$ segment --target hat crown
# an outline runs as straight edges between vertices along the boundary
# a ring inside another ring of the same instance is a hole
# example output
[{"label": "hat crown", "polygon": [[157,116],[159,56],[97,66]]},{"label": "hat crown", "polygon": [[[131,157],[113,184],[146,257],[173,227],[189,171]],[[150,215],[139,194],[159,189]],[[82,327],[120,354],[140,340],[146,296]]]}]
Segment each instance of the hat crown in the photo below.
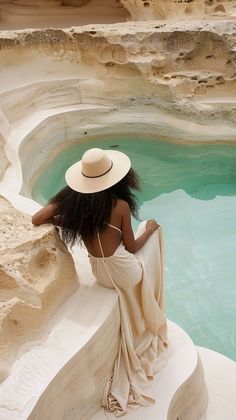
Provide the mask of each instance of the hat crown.
[{"label": "hat crown", "polygon": [[97,148],[87,150],[82,157],[82,173],[85,177],[94,178],[99,177],[105,174],[110,170],[112,166],[112,162],[104,150]]},{"label": "hat crown", "polygon": [[65,175],[66,182],[69,187],[75,191],[86,194],[99,192],[108,189],[120,181],[128,172],[131,166],[130,158],[125,154],[116,150],[105,150],[98,148],[90,149],[85,152],[81,160],[75,163],[68,168]]}]

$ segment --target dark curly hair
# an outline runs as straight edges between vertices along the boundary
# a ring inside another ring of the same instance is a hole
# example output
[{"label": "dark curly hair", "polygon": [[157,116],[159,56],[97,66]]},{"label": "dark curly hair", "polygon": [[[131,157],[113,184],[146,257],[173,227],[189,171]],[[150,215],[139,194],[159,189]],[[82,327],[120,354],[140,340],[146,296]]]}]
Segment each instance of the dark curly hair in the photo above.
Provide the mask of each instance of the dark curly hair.
[{"label": "dark curly hair", "polygon": [[73,246],[75,242],[92,238],[97,229],[101,232],[105,227],[105,222],[109,222],[112,209],[115,205],[118,198],[127,202],[134,217],[138,219],[138,207],[137,200],[131,190],[140,190],[140,185],[139,178],[135,171],[131,168],[124,178],[108,189],[99,192],[86,194],[75,191],[67,186],[55,195],[48,203],[57,204],[57,214],[56,216],[57,224],[61,229],[61,235],[66,244]]}]

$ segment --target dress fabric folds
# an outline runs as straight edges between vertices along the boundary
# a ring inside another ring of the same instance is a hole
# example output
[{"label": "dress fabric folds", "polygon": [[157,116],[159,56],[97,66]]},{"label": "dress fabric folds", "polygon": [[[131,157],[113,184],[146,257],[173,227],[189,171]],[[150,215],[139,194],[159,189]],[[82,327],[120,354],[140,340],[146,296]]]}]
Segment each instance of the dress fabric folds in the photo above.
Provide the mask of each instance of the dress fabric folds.
[{"label": "dress fabric folds", "polygon": [[[116,416],[120,416],[140,406],[148,406],[155,402],[148,385],[150,380],[162,365],[160,355],[165,349],[167,343],[166,320],[164,313],[163,272],[163,242],[161,228],[158,228],[151,236],[145,244],[136,254],[132,254],[127,251],[122,242],[111,257],[96,257],[89,255],[92,270],[99,284],[105,287],[117,289],[119,300],[121,322],[120,335],[120,343],[118,352],[111,375],[104,390],[102,405],[107,411],[112,411]],[[147,222],[142,222],[139,226],[135,237],[137,237],[143,233]]]}]

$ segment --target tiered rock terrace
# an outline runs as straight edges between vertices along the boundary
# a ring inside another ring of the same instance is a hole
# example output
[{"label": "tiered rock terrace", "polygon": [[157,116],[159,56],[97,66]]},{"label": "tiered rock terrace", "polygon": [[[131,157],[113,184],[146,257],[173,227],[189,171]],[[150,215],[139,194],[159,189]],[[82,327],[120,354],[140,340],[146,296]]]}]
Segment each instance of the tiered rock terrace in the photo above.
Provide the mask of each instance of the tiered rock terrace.
[{"label": "tiered rock terrace", "polygon": [[[236,9],[234,1],[194,0],[149,1],[133,0],[108,1],[100,0],[26,1],[0,1],[1,17],[0,28],[7,30],[0,32],[0,192],[19,208],[32,213],[38,206],[30,200],[32,186],[38,175],[58,151],[72,143],[99,135],[122,134],[156,136],[183,142],[235,142],[236,124]],[[2,329],[9,345],[1,346],[2,366],[2,380],[9,372],[5,359],[11,363],[19,346],[25,342],[39,337],[45,324],[59,305],[77,286],[72,262],[52,227],[30,228],[30,219],[14,210],[5,203],[1,212],[3,248],[11,248],[1,251],[3,273],[0,280],[3,284],[2,307],[9,301],[7,316],[2,316]],[[32,404],[36,404],[40,394],[44,402],[43,386],[47,383],[53,393],[54,376],[63,368],[64,358],[60,362],[40,386]],[[13,374],[2,389],[2,395],[14,386]],[[57,264],[65,270],[69,266],[68,279],[56,269]],[[12,404],[22,406],[22,400],[17,401],[12,393]],[[113,312],[113,321],[118,329],[118,317]],[[90,326],[91,338],[95,331],[93,321]],[[75,347],[75,355],[82,345],[79,341]],[[12,409],[11,404],[2,409],[10,413]],[[64,29],[70,25],[91,25]],[[22,29],[29,26],[48,29]],[[74,324],[82,331],[80,321]],[[54,303],[51,293],[58,297]],[[134,22],[119,23],[129,19]],[[101,335],[105,325],[101,323]],[[66,329],[62,326],[62,338]],[[109,295],[106,302],[113,301]],[[112,354],[115,358],[115,347]],[[72,357],[69,351],[68,360]]]}]

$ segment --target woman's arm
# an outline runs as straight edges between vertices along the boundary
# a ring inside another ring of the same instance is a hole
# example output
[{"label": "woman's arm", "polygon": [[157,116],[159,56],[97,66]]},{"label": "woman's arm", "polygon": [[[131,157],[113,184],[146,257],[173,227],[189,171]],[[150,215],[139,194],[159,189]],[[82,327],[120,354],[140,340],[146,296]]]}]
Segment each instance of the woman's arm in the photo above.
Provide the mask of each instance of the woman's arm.
[{"label": "woman's arm", "polygon": [[56,204],[49,204],[40,210],[32,216],[32,223],[36,226],[47,223],[51,223],[55,224],[56,220],[55,219],[57,212],[58,205]]},{"label": "woman's arm", "polygon": [[122,237],[125,247],[128,251],[132,253],[136,253],[139,249],[141,249],[152,234],[159,226],[155,220],[149,220],[146,225],[146,229],[144,233],[136,239],[135,239],[131,223],[131,214],[130,209],[127,203],[126,202],[122,202]]}]

